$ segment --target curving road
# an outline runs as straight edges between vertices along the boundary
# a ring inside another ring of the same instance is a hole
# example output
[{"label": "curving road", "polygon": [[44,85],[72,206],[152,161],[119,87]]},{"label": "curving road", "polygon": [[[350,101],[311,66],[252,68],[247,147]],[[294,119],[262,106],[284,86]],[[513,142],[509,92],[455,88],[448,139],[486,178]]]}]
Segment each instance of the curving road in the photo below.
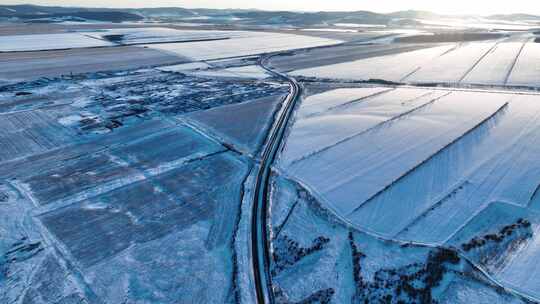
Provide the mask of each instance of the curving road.
[{"label": "curving road", "polygon": [[289,83],[290,87],[289,94],[283,103],[282,110],[279,112],[274,124],[269,131],[266,144],[261,156],[260,164],[258,168],[254,189],[251,225],[251,247],[254,277],[257,299],[257,303],[273,303],[273,296],[271,280],[269,271],[270,257],[269,259],[270,245],[268,239],[267,220],[268,202],[270,198],[270,187],[271,167],[278,153],[282,143],[287,124],[292,114],[301,93],[301,89],[298,83],[292,78],[286,75],[277,72],[264,65],[270,56],[262,57],[259,61],[259,65],[268,72],[277,78],[284,80]]}]

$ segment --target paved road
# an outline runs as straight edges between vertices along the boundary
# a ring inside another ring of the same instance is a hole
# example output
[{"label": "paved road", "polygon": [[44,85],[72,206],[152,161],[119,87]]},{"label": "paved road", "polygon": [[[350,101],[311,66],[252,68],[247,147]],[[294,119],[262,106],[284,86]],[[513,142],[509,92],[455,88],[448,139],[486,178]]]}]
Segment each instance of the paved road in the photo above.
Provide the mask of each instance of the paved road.
[{"label": "paved road", "polygon": [[260,60],[259,65],[273,75],[286,81],[290,84],[290,92],[283,104],[282,110],[279,113],[273,126],[269,132],[267,142],[262,155],[256,178],[253,199],[253,204],[251,228],[251,240],[253,268],[257,299],[257,303],[273,303],[273,294],[271,290],[271,279],[269,271],[269,266],[270,262],[269,255],[270,250],[269,246],[267,226],[267,216],[270,187],[271,167],[276,157],[281,146],[288,121],[291,116],[297,101],[301,93],[300,87],[296,81],[288,76],[274,71],[264,65],[269,57],[264,57]]}]

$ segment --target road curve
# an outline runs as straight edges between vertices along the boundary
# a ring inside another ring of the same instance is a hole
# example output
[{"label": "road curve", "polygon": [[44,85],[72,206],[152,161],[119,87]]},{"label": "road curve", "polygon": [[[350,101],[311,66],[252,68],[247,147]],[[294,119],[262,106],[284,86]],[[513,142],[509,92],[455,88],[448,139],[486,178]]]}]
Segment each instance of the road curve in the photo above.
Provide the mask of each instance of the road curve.
[{"label": "road curve", "polygon": [[265,65],[266,61],[273,55],[261,57],[258,64],[270,74],[289,83],[290,87],[290,91],[283,103],[282,109],[278,114],[272,127],[269,131],[266,144],[261,155],[260,164],[258,168],[253,195],[253,206],[251,222],[251,248],[252,256],[254,281],[256,290],[257,303],[261,304],[268,303],[274,303],[271,279],[269,268],[270,260],[269,256],[270,246],[268,239],[267,219],[270,188],[271,167],[280,149],[288,122],[291,117],[297,101],[301,93],[301,89],[298,83],[292,78],[286,75],[276,72]]}]

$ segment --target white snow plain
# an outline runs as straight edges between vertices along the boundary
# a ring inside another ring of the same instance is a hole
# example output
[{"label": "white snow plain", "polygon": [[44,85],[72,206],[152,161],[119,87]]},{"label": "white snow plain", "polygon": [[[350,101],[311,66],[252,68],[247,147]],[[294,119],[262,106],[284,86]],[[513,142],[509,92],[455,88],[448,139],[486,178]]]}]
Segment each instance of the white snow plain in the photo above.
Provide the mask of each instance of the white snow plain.
[{"label": "white snow plain", "polygon": [[[291,129],[287,144],[281,156],[280,171],[306,188],[327,208],[344,220],[363,231],[389,239],[458,248],[500,282],[531,297],[540,297],[539,272],[540,250],[538,246],[540,229],[539,199],[540,169],[540,95],[413,88],[399,88],[353,102],[349,90],[339,89],[345,93],[339,104],[339,91],[335,90],[307,98],[304,102],[309,109],[309,99],[320,100],[319,108],[325,101],[331,106],[310,116],[299,115]],[[504,241],[494,241],[478,249],[464,251],[461,246],[471,240],[489,239],[520,220],[531,222],[531,226],[510,234],[506,229]],[[296,144],[303,139],[300,133],[312,134],[315,150],[303,147],[312,143]],[[359,135],[339,141],[328,134],[335,134],[339,138],[357,128]],[[365,131],[361,131],[366,125],[374,125]],[[362,97],[362,90],[357,88],[358,97]],[[450,299],[460,295],[449,293]],[[305,123],[314,119],[318,123]],[[338,127],[332,122],[341,121]]]},{"label": "white snow plain", "polygon": [[78,48],[113,46],[113,43],[87,36],[81,33],[60,33],[58,34],[19,35],[5,36],[0,36],[0,52],[31,51],[54,50]]},{"label": "white snow plain", "polygon": [[416,83],[459,83],[478,62],[485,56],[496,46],[496,42],[482,42],[480,43],[472,43],[466,44],[432,60],[424,63],[420,69],[409,77],[407,77],[406,81]]},{"label": "white snow plain", "polygon": [[355,61],[293,71],[291,75],[323,78],[364,80],[375,79],[380,79],[398,82],[419,68],[426,61],[440,56],[454,47],[453,45],[446,45],[396,54],[359,60]]},{"label": "white snow plain", "polygon": [[193,30],[181,30],[166,28],[157,27],[153,28],[126,28],[101,30],[93,33],[85,33],[88,35],[100,39],[104,39],[108,36],[120,36],[119,43],[126,45],[149,43],[182,42],[187,41],[213,39],[226,39],[237,36],[243,36],[242,32],[227,31]]},{"label": "white snow plain", "polygon": [[[395,90],[379,87],[372,88],[340,89],[309,97],[305,101],[299,109],[298,121],[294,125],[281,158],[282,165],[286,166],[293,162],[326,149],[340,142],[345,141],[360,135],[368,130],[424,105],[442,96],[444,93],[420,89],[401,89]],[[333,108],[317,115],[304,116],[307,113],[316,111],[334,104]],[[351,102],[347,97],[348,93],[356,93]],[[345,101],[345,104],[334,105],[337,101]]]},{"label": "white snow plain", "polygon": [[540,86],[540,43],[534,43],[530,42],[527,43],[518,59],[514,68],[508,80],[508,85],[521,86],[533,86],[537,87]]},{"label": "white snow plain", "polygon": [[451,44],[424,49],[342,63],[303,69],[292,71],[290,75],[310,77],[352,80],[381,80],[417,84],[428,83],[467,84],[479,85],[540,86],[540,44],[531,42],[524,42],[521,38],[516,41],[494,41]]},{"label": "white snow plain", "polygon": [[147,45],[149,47],[170,52],[196,60],[207,60],[225,58],[246,56],[250,55],[304,48],[329,45],[341,43],[341,40],[327,39],[323,38],[291,34],[260,32],[239,32],[234,32],[235,36],[225,40],[205,41],[178,43],[156,44]]},{"label": "white snow plain", "polygon": [[495,47],[463,80],[464,83],[474,84],[497,85],[502,85],[506,84],[506,80],[525,43],[513,42],[508,43],[498,43]]}]

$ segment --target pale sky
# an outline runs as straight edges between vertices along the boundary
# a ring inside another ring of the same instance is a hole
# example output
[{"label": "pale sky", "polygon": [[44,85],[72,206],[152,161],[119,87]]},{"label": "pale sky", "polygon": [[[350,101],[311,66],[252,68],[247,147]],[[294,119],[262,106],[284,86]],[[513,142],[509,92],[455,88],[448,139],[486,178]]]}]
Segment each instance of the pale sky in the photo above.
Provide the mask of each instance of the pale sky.
[{"label": "pale sky", "polygon": [[499,13],[517,13],[540,14],[540,1],[526,0],[503,1],[499,0],[484,1],[466,0],[446,0],[442,1],[426,0],[411,0],[407,1],[399,0],[148,0],[144,1],[118,0],[0,0],[0,4],[29,4],[68,6],[107,7],[135,8],[144,7],[154,7],[165,6],[169,7],[208,8],[253,8],[269,10],[325,11],[337,11],[368,10],[378,12],[389,12],[412,9],[421,10],[427,10],[439,13],[452,14],[474,14],[485,15]]}]

